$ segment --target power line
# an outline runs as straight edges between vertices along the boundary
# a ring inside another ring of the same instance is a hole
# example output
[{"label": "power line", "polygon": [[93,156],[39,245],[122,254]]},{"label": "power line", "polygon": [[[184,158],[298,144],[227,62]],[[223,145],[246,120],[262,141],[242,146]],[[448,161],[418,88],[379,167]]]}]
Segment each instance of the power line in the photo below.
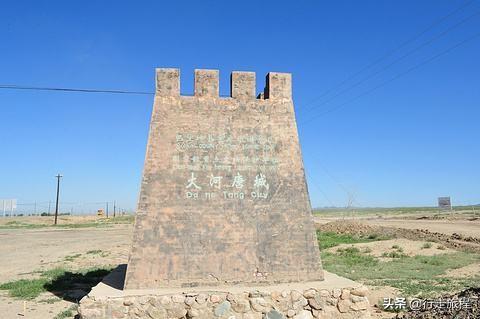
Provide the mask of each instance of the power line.
[{"label": "power line", "polygon": [[355,97],[326,111],[322,113],[313,116],[300,124],[304,125],[309,123],[313,120],[319,117],[323,116],[341,108],[350,103],[362,97],[371,93],[393,81],[398,79],[406,75],[428,63],[471,41],[480,36],[480,33],[478,33],[464,40],[429,58],[417,64],[403,72],[399,73],[391,79],[387,80]]},{"label": "power line", "polygon": [[313,185],[323,196],[330,204],[332,207],[336,207],[335,206],[328,196],[326,194],[319,186],[314,179],[312,175],[309,175],[309,179],[313,180],[312,181],[311,185]]},{"label": "power line", "polygon": [[[420,32],[411,38],[401,44],[381,57],[348,77],[336,86],[329,89],[323,94],[306,104],[307,107],[315,101],[328,94],[336,88],[341,86],[362,72],[376,65],[403,47],[414,41],[427,32],[453,15],[460,11],[474,2],[474,0],[469,0],[453,11],[437,20]],[[0,84],[0,89],[21,90],[52,91],[74,92],[83,93],[97,93],[120,94],[147,95],[154,95],[155,92],[122,90],[92,89],[71,88],[59,87],[40,87],[23,85],[9,84]],[[448,29],[432,40],[428,41],[428,44],[442,36],[479,13],[477,12]],[[303,112],[307,112],[312,108],[305,108]],[[313,105],[314,108],[326,103],[318,105]],[[409,55],[414,52],[411,52],[406,55]],[[388,65],[387,68],[391,66],[392,65]],[[359,85],[358,83],[353,86]],[[339,93],[345,93],[343,91]],[[403,56],[400,60],[404,58]],[[335,98],[338,94],[334,96]]]},{"label": "power line", "polygon": [[371,74],[342,90],[328,99],[319,104],[313,105],[312,107],[305,109],[304,114],[305,114],[317,107],[324,105],[331,101],[337,97],[342,95],[354,88],[364,83],[368,80],[383,72],[399,62],[403,60],[414,53],[429,45],[435,41],[441,38],[447,34],[451,31],[457,28],[472,18],[480,14],[480,11],[475,13],[460,21],[449,28],[445,30],[436,36],[426,41],[421,44],[390,63],[384,67]]},{"label": "power line", "polygon": [[390,56],[397,51],[401,49],[409,44],[413,42],[432,29],[436,26],[474,2],[474,0],[469,0],[456,9],[452,11],[446,15],[435,21],[426,28],[412,37],[402,43],[382,56],[371,63],[362,68],[358,71],[350,75],[345,79],[336,85],[328,89],[322,94],[316,98],[313,99],[304,106],[306,107],[312,105],[316,101],[320,100],[320,99],[336,89],[342,86],[346,83],[360,74],[364,71],[369,69],[381,62]]},{"label": "power line", "polygon": [[324,172],[338,187],[342,189],[343,193],[344,191],[348,198],[349,197],[353,196],[354,192],[349,189],[341,183],[338,179],[333,176],[321,162],[314,152],[310,152],[309,154],[316,160],[315,165],[321,168]]},{"label": "power line", "polygon": [[123,94],[146,95],[154,95],[154,92],[137,91],[119,90],[114,90],[92,89],[66,88],[58,87],[44,87],[26,86],[18,85],[0,84],[0,89],[24,90],[48,91],[60,91],[69,92],[92,93],[100,93],[119,94]]}]

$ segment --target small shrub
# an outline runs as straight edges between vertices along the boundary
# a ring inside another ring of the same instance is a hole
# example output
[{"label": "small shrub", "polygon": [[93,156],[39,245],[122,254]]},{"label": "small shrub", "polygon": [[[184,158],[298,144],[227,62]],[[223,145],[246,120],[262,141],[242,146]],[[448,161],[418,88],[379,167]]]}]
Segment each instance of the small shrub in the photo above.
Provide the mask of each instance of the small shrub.
[{"label": "small shrub", "polygon": [[371,253],[372,251],[370,247],[364,247],[362,250],[363,253]]},{"label": "small shrub", "polygon": [[398,245],[394,245],[393,244],[392,249],[394,249],[398,252],[401,253],[405,250],[403,248]]},{"label": "small shrub", "polygon": [[432,248],[432,243],[428,242],[427,242],[423,244],[421,248],[424,249],[428,249]]},{"label": "small shrub", "polygon": [[351,254],[354,253],[359,253],[360,251],[360,249],[356,247],[352,247],[354,246],[345,248],[344,252],[347,253]]},{"label": "small shrub", "polygon": [[85,253],[89,254],[101,254],[102,252],[102,250],[90,250]]},{"label": "small shrub", "polygon": [[73,261],[81,256],[81,254],[75,254],[73,255],[69,255],[65,257],[65,261],[71,261],[69,262]]},{"label": "small shrub", "polygon": [[77,310],[77,305],[73,305],[68,309],[63,311],[55,316],[54,319],[63,319],[70,318],[74,316],[74,312],[78,311]]},{"label": "small shrub", "polygon": [[391,252],[384,252],[382,255],[382,257],[393,258],[401,258],[408,257],[407,255],[399,251],[393,251]]},{"label": "small shrub", "polygon": [[437,249],[442,250],[446,250],[446,247],[441,245],[440,244],[437,248]]}]

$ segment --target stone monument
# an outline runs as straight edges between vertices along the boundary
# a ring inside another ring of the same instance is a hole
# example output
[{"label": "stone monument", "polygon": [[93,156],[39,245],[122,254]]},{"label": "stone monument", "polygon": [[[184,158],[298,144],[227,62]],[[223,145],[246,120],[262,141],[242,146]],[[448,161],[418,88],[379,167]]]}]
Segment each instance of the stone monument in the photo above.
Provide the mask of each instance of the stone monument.
[{"label": "stone monument", "polygon": [[231,77],[231,97],[219,97],[219,72],[215,70],[195,70],[194,96],[180,96],[180,73],[178,69],[156,69],[156,91],[134,232],[133,244],[128,265],[125,284],[125,289],[198,286],[247,283],[271,283],[322,280],[323,276],[295,120],[291,86],[291,75],[286,73],[268,73],[265,89],[257,98],[255,91],[255,72],[232,72]]},{"label": "stone monument", "polygon": [[309,319],[318,318],[365,319],[370,317],[366,287],[322,270],[298,138],[293,106],[290,73],[268,73],[264,91],[256,97],[255,74],[251,72],[233,72],[231,76],[231,97],[219,97],[219,72],[214,70],[196,70],[194,96],[180,96],[180,75],[178,69],[156,69],[156,90],[134,231],[133,242],[127,269],[121,265],[95,287],[81,301],[78,309],[81,319],[128,318],[147,319],[208,319],[213,318],[236,319]]}]

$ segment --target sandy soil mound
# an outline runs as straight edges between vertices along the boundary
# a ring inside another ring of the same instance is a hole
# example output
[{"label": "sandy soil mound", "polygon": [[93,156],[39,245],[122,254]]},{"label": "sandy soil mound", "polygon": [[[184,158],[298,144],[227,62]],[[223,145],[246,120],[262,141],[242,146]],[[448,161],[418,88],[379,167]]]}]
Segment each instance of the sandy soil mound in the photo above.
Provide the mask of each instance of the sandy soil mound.
[{"label": "sandy soil mound", "polygon": [[[316,224],[317,229],[321,231],[363,236],[367,236],[374,234],[383,237],[400,238],[404,238],[416,241],[432,241],[440,244],[452,249],[468,251],[480,253],[480,238],[463,236],[455,233],[451,235],[437,232],[432,232],[426,229],[408,229],[371,225],[367,225],[358,221],[339,220],[323,224]],[[422,227],[420,223],[418,227]]]}]

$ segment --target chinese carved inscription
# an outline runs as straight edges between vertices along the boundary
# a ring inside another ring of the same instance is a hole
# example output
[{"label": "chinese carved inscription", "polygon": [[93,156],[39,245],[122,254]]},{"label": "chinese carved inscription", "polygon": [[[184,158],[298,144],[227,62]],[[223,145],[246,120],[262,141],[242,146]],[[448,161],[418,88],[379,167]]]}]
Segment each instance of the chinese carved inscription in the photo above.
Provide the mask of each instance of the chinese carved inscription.
[{"label": "chinese carved inscription", "polygon": [[172,158],[173,169],[185,177],[185,198],[195,200],[202,199],[206,200],[219,199],[237,199],[241,200],[248,199],[259,200],[268,198],[270,186],[268,176],[275,176],[279,161],[274,152],[278,146],[272,137],[265,137],[261,135],[243,135],[236,138],[226,134],[219,135],[209,134],[177,133],[175,139],[175,152]]}]

